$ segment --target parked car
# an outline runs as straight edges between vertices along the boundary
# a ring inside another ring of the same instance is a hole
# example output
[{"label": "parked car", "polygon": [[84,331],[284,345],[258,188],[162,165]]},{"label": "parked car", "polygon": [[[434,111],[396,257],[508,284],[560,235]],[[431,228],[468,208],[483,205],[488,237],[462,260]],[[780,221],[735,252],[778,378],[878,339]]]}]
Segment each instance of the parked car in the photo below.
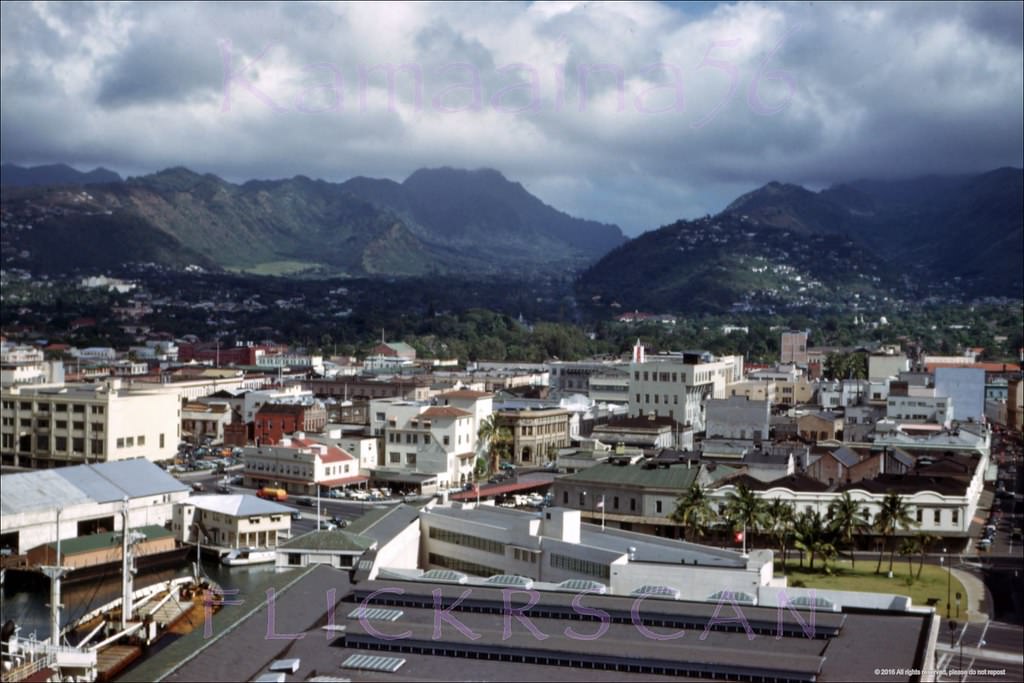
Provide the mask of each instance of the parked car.
[{"label": "parked car", "polygon": [[986,550],[990,548],[992,544],[992,540],[989,538],[984,538],[978,542],[978,546],[979,550]]},{"label": "parked car", "polygon": [[193,482],[192,487],[193,491],[200,492],[204,491],[206,489],[205,488],[202,482]]},{"label": "parked car", "polygon": [[336,515],[332,515],[329,519],[330,523],[335,525],[339,528],[344,528],[348,526],[348,520],[341,518]]},{"label": "parked car", "polygon": [[227,494],[231,493],[231,489],[228,485],[224,484],[220,484],[217,488],[217,492],[223,494]]},{"label": "parked car", "polygon": [[302,514],[299,510],[293,510],[291,513],[291,519],[297,521],[301,520],[303,519]]},{"label": "parked car", "polygon": [[299,499],[299,504],[307,506],[313,506],[314,502],[312,498],[308,496],[304,496]]}]

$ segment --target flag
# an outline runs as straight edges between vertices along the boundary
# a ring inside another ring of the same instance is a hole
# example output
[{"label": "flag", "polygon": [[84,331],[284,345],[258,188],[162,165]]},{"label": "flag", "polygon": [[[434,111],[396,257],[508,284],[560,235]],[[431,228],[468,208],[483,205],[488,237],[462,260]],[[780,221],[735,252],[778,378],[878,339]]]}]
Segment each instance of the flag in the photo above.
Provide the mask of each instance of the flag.
[{"label": "flag", "polygon": [[604,508],[604,497],[603,495],[597,503],[596,506],[599,510]]}]

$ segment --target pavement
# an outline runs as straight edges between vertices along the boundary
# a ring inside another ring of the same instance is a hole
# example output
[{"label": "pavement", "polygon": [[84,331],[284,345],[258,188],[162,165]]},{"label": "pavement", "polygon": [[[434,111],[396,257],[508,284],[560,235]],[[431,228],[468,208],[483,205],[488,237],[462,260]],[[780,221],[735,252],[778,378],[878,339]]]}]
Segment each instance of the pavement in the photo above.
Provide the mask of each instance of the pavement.
[{"label": "pavement", "polygon": [[964,586],[966,593],[964,608],[967,614],[967,622],[984,623],[989,620],[989,616],[985,609],[986,599],[986,591],[984,583],[978,577],[971,573],[959,569],[951,568],[952,575]]}]

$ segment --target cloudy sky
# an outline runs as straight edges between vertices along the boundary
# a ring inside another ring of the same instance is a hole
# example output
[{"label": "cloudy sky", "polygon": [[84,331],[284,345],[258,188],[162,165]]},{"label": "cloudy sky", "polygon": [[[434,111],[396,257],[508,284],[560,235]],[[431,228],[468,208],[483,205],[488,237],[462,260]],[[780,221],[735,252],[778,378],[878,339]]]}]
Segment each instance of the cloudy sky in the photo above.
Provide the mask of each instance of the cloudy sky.
[{"label": "cloudy sky", "polygon": [[236,181],[304,175],[339,181],[357,175],[403,179],[419,166],[494,167],[553,205],[574,214],[617,223],[631,235],[672,221],[718,211],[739,194],[776,179],[818,188],[851,179],[975,172],[1024,163],[1024,50],[1022,2],[853,4],[827,3],[662,4],[581,2],[478,4],[243,4],[3,3],[0,7],[2,72],[0,119],[2,161],[27,165],[65,161],[83,170],[101,165],[131,176],[179,164]]}]

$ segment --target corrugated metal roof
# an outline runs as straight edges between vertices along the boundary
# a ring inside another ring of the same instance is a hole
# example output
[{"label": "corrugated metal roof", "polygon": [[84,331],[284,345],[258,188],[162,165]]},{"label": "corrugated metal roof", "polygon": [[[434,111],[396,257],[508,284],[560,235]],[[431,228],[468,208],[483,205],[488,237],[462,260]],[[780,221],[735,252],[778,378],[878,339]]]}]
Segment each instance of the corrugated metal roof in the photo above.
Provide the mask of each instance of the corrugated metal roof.
[{"label": "corrugated metal roof", "polygon": [[59,504],[65,507],[92,502],[107,503],[121,500],[125,497],[133,498],[187,491],[186,486],[149,461],[138,459],[2,475],[3,495],[0,508],[5,515],[52,509]]},{"label": "corrugated metal roof", "polygon": [[292,508],[246,494],[238,495],[217,495],[195,496],[190,497],[188,502],[201,509],[237,517],[273,514],[290,514]]},{"label": "corrugated metal roof", "polygon": [[[102,463],[90,466],[105,478],[123,491],[130,497],[141,497],[176,492],[189,489],[188,487],[148,460],[139,458],[130,460]],[[63,471],[69,471],[76,468],[68,468]]]},{"label": "corrugated metal roof", "polygon": [[[122,543],[121,532],[105,532],[69,539],[61,540],[61,553],[65,556],[97,550],[103,548],[120,547]],[[173,536],[172,532],[162,527],[153,525],[131,529],[134,532],[138,532],[144,535],[148,541]],[[56,542],[52,542],[47,546],[56,549]]]},{"label": "corrugated metal roof", "polygon": [[91,502],[92,498],[84,491],[60,474],[63,470],[42,470],[42,471],[8,474],[1,477],[3,494],[0,500],[0,511],[6,515],[53,508],[59,502],[66,507]]},{"label": "corrugated metal roof", "polygon": [[375,545],[375,540],[340,530],[322,531],[315,530],[289,540],[283,544],[279,545],[280,549],[291,551],[363,551]]}]

